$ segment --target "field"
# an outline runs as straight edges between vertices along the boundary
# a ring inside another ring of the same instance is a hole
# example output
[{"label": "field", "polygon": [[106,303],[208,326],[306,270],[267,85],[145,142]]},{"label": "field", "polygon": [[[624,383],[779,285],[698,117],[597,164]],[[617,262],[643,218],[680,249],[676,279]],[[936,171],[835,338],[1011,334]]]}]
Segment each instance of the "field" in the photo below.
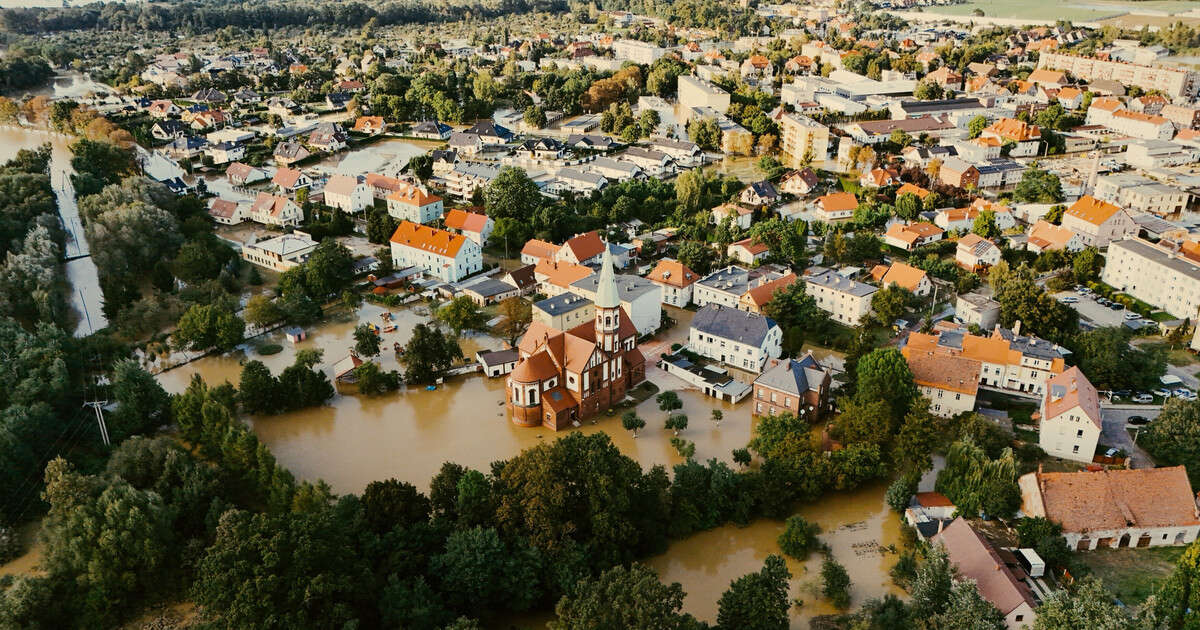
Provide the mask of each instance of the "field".
[{"label": "field", "polygon": [[1156,26],[1160,22],[1168,23],[1177,19],[1163,16],[1116,17],[1124,13],[1152,12],[1178,14],[1197,8],[1194,3],[1171,0],[1154,0],[1143,2],[1115,2],[1103,0],[1082,0],[1070,2],[1040,2],[1036,0],[999,0],[995,1],[977,1],[946,6],[926,7],[925,13],[970,16],[977,8],[987,17],[1013,19],[1048,20],[1052,21],[1064,19],[1076,22],[1098,21],[1113,18],[1127,27],[1146,22]]},{"label": "field", "polygon": [[1128,606],[1138,606],[1155,591],[1160,582],[1172,573],[1177,559],[1185,550],[1186,546],[1134,549],[1100,549],[1076,554],[1075,558],[1094,572],[1096,576],[1102,579],[1107,589]]}]

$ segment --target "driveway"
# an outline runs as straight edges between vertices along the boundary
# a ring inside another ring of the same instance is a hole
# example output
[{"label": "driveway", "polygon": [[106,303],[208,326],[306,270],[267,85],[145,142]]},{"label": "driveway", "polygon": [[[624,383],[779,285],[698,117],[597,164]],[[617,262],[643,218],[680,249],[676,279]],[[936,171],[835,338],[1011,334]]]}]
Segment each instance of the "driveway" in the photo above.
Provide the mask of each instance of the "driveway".
[{"label": "driveway", "polygon": [[1137,415],[1153,420],[1160,412],[1159,408],[1152,406],[1145,406],[1138,408],[1114,408],[1102,407],[1101,411],[1102,421],[1102,434],[1100,440],[1103,444],[1125,450],[1131,457],[1131,468],[1151,468],[1155,466],[1154,462],[1141,448],[1134,445],[1133,440],[1126,428],[1128,418]]},{"label": "driveway", "polygon": [[1078,302],[1070,305],[1079,313],[1081,319],[1099,327],[1113,327],[1123,325],[1125,321],[1124,316],[1127,309],[1113,310],[1101,305],[1092,298],[1072,291],[1066,291],[1053,294],[1056,299],[1068,296],[1078,297]]}]

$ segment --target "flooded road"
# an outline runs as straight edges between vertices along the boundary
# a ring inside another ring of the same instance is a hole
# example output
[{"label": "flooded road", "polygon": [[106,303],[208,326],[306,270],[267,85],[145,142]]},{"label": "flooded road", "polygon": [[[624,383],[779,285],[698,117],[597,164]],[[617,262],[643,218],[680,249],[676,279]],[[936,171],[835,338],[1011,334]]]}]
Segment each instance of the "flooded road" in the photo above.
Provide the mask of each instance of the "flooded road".
[{"label": "flooded road", "polygon": [[368,173],[378,173],[394,177],[414,157],[446,143],[439,141],[424,141],[393,138],[385,138],[352,151],[334,154],[322,159],[314,165],[314,169],[332,174],[361,175]]}]

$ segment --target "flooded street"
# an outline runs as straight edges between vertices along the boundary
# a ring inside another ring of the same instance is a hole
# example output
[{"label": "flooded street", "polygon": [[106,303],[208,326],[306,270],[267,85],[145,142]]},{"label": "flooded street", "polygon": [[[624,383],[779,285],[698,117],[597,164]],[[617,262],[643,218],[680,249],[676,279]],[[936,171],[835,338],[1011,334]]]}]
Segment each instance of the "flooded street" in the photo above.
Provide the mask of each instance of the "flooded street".
[{"label": "flooded street", "polygon": [[[886,507],[882,498],[886,487],[881,484],[846,493],[830,494],[798,509],[797,514],[821,526],[820,539],[831,547],[834,557],[846,568],[851,580],[852,610],[868,599],[903,592],[893,585],[888,573],[898,556],[880,548],[900,543],[900,518]],[[782,555],[776,539],[784,528],[783,522],[761,519],[744,528],[728,525],[674,542],[666,553],[646,560],[665,583],[680,582],[686,594],[684,610],[705,621],[716,622],[719,598],[732,581],[745,574],[760,570],[766,557],[772,553]],[[820,596],[820,568],[823,557],[814,552],[805,562],[786,559],[792,575],[790,598],[803,600],[804,606],[791,608],[791,629],[808,629],[808,621],[815,616],[838,612]]]},{"label": "flooded street", "polygon": [[332,174],[361,175],[367,173],[379,173],[392,176],[396,175],[413,157],[425,154],[428,150],[446,144],[440,141],[420,141],[395,138],[386,138],[352,151],[334,154],[324,158],[314,165],[314,169]]}]

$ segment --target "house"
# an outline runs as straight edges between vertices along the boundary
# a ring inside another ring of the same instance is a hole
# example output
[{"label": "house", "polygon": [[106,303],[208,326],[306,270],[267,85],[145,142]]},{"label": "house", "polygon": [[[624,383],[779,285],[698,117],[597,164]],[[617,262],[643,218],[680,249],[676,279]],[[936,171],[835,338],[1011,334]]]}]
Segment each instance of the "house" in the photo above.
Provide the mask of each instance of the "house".
[{"label": "house", "polygon": [[1102,430],[1102,421],[1098,392],[1078,367],[1073,367],[1047,380],[1045,393],[1042,398],[1038,417],[1039,445],[1047,455],[1087,463],[1092,462]]},{"label": "house", "polygon": [[750,228],[752,221],[754,209],[733,203],[725,203],[712,209],[711,213],[713,218],[713,223],[719,225],[723,224],[727,218],[731,220],[732,225],[744,230]]},{"label": "house", "polygon": [[950,89],[961,91],[963,84],[964,76],[946,66],[943,66],[925,75],[925,79],[933,82]]},{"label": "house", "polygon": [[809,351],[800,359],[787,358],[780,360],[772,360],[766,370],[755,379],[753,384],[754,416],[769,416],[789,412],[812,423],[821,420],[831,408],[830,393],[832,382],[831,370],[819,363]]},{"label": "house", "polygon": [[996,327],[990,335],[974,335],[966,331],[964,327],[947,322],[939,322],[930,334],[913,332],[908,334],[900,350],[905,356],[931,354],[938,356],[960,356],[980,361],[979,384],[991,388],[1042,395],[1047,378],[1064,371],[1065,350],[1049,341],[1032,336],[1019,335],[1019,324],[1012,330]]},{"label": "house", "polygon": [[748,290],[739,299],[737,309],[757,314],[763,314],[765,306],[772,300],[776,292],[783,290],[796,283],[798,279],[794,273],[790,273]]},{"label": "house", "polygon": [[390,239],[394,268],[414,266],[423,269],[427,274],[444,282],[456,282],[482,269],[482,256],[480,246],[461,235],[403,220]]},{"label": "house", "polygon": [[692,288],[698,277],[693,271],[681,262],[671,259],[663,259],[658,261],[655,267],[645,278],[662,288],[660,299],[662,303],[681,308],[685,307],[692,302]]},{"label": "house", "polygon": [[222,142],[215,144],[211,144],[205,149],[205,153],[211,158],[214,165],[231,163],[244,158],[247,150],[244,145],[227,142]]},{"label": "house", "polygon": [[174,119],[163,119],[155,122],[150,129],[151,136],[157,140],[163,141],[167,141],[183,137],[188,133],[187,128],[181,121]]},{"label": "house", "polygon": [[956,570],[957,579],[973,581],[980,596],[1002,613],[1007,630],[1020,630],[1034,627],[1036,602],[1029,587],[1016,576],[993,546],[962,517],[958,517],[932,538],[932,542],[943,547],[950,562]]},{"label": "house", "polygon": [[730,244],[727,248],[726,255],[748,265],[757,263],[765,259],[770,253],[767,245],[750,237]]},{"label": "house", "polygon": [[458,156],[456,151],[450,150],[435,150],[431,153],[432,163],[432,171],[435,176],[444,176],[453,170],[454,166],[458,163]]},{"label": "house", "polygon": [[569,191],[586,196],[603,189],[608,183],[607,179],[598,173],[570,168],[564,168],[559,170],[555,178],[546,187],[547,192],[558,194]]},{"label": "house", "polygon": [[292,194],[301,189],[311,187],[313,183],[311,179],[308,175],[297,169],[287,168],[279,168],[272,179],[272,184],[281,191]]},{"label": "house", "polygon": [[1130,238],[1110,243],[1101,277],[1102,281],[1133,297],[1163,310],[1179,319],[1194,317],[1200,308],[1200,269],[1194,253],[1194,247],[1185,242],[1182,246],[1176,246],[1165,241],[1156,244],[1141,238]]},{"label": "house", "polygon": [[1065,110],[1075,110],[1081,108],[1083,97],[1083,91],[1075,87],[1068,86],[1060,89],[1056,96],[1058,102]]},{"label": "house", "polygon": [[418,138],[432,140],[446,140],[450,138],[453,129],[449,126],[436,120],[428,120],[415,124],[409,131],[407,135]]},{"label": "house", "polygon": [[1124,210],[1113,204],[1095,198],[1090,195],[1084,195],[1063,212],[1062,227],[1070,230],[1078,235],[1084,246],[1105,247],[1112,241],[1136,234],[1137,228],[1131,217]]},{"label": "house", "polygon": [[903,288],[918,296],[926,296],[932,292],[932,283],[925,271],[902,262],[896,262],[892,263],[883,273],[879,283],[885,288],[894,284]]},{"label": "house", "polygon": [[308,140],[308,144],[316,149],[328,153],[334,153],[348,148],[348,140],[341,127],[333,124],[323,123],[316,128],[309,136]]},{"label": "house", "polygon": [[606,249],[604,242],[600,239],[598,232],[594,231],[578,234],[569,239],[560,247],[556,248],[555,258],[556,262],[564,262],[582,265],[599,263]]},{"label": "house", "polygon": [[975,166],[956,157],[946,157],[938,171],[938,180],[947,185],[965,189],[979,186],[980,172]]},{"label": "house", "polygon": [[631,179],[643,177],[644,173],[641,168],[632,162],[602,156],[595,158],[587,164],[588,170],[601,176],[608,180],[623,182]]},{"label": "house", "polygon": [[447,141],[448,147],[457,153],[472,155],[478,153],[482,150],[484,143],[480,137],[476,135],[460,132],[452,132]]},{"label": "house", "polygon": [[929,352],[908,352],[905,357],[917,388],[930,402],[930,411],[936,415],[949,417],[974,410],[979,384],[981,361],[963,356],[943,355]]},{"label": "house", "polygon": [[527,295],[533,293],[536,289],[537,282],[535,272],[535,265],[523,265],[504,274],[501,278],[503,281],[517,287],[520,295]]},{"label": "house", "polygon": [[573,284],[594,274],[593,268],[569,262],[558,262],[548,259],[544,259],[537,262],[534,268],[535,279],[537,283],[539,292],[551,297],[571,291]]},{"label": "house", "polygon": [[955,305],[955,317],[966,325],[974,325],[984,330],[990,330],[996,325],[999,319],[1000,307],[999,303],[988,297],[978,293],[958,294]]},{"label": "house", "polygon": [[246,208],[236,202],[215,197],[209,201],[208,212],[209,216],[217,223],[225,225],[237,225],[246,219]]},{"label": "house", "polygon": [[383,117],[379,116],[359,116],[356,120],[353,128],[353,132],[371,135],[377,134],[385,132],[387,126]]},{"label": "house", "polygon": [[813,268],[806,271],[804,278],[807,294],[813,298],[818,308],[827,312],[834,321],[846,326],[859,326],[871,311],[871,300],[878,289],[871,285],[856,281],[832,269]]},{"label": "house", "polygon": [[976,234],[971,233],[959,239],[956,248],[955,260],[958,265],[970,271],[978,271],[986,269],[1000,262],[1001,258],[1001,250],[995,243]]},{"label": "house", "polygon": [[252,236],[241,248],[242,259],[262,267],[278,272],[283,272],[298,266],[307,260],[309,255],[316,249],[318,242],[307,233],[296,231],[289,234],[283,234],[257,242]]},{"label": "house", "polygon": [[355,214],[372,207],[375,202],[370,188],[365,181],[355,176],[341,175],[334,175],[328,181],[324,189],[324,201],[325,205],[339,209],[348,214]]},{"label": "house", "polygon": [[946,233],[943,229],[931,223],[922,222],[907,224],[897,222],[890,225],[884,235],[883,239],[886,244],[906,251],[911,251],[925,245],[941,240]]},{"label": "house", "polygon": [[915,196],[922,202],[931,194],[931,191],[911,183],[903,183],[896,191],[895,195],[897,199],[902,195],[907,194],[911,194]]},{"label": "house", "polygon": [[443,199],[431,193],[423,186],[408,185],[403,188],[390,194],[386,199],[388,214],[395,218],[416,223],[427,223],[443,215]]},{"label": "house", "polygon": [[243,186],[266,180],[268,176],[265,170],[239,162],[236,162],[229,165],[226,169],[226,176],[232,185]]},{"label": "house", "polygon": [[563,293],[535,302],[532,306],[532,321],[539,322],[547,327],[562,330],[567,330],[594,320],[595,310],[594,305],[590,299],[574,293]]},{"label": "house", "polygon": [[1052,87],[1061,88],[1066,85],[1066,77],[1064,72],[1056,71],[1043,68],[1039,68],[1032,71],[1027,79],[1032,83]]},{"label": "house", "polygon": [[179,160],[195,158],[200,156],[208,145],[207,141],[203,138],[198,137],[184,136],[176,139],[164,147],[165,151],[168,156]]},{"label": "house", "polygon": [[860,185],[869,188],[878,188],[900,183],[900,176],[898,171],[893,168],[878,168],[878,167],[864,171],[860,177]]},{"label": "house", "polygon": [[845,192],[825,194],[817,199],[815,213],[820,220],[831,221],[852,218],[854,213],[858,206],[857,198],[853,193]]},{"label": "house", "polygon": [[[617,274],[614,279],[618,298],[622,309],[636,330],[639,337],[652,334],[662,325],[661,290],[658,285],[640,276],[621,274]],[[599,299],[598,293],[601,285],[601,276],[590,272],[586,277],[581,278],[571,283],[567,291],[595,302]],[[610,252],[603,256],[611,267],[613,258]]]},{"label": "house", "polygon": [[739,200],[743,203],[757,207],[769,207],[779,201],[779,194],[771,182],[765,180],[754,182],[740,193]]},{"label": "house", "polygon": [[189,99],[193,101],[215,104],[219,104],[227,102],[227,96],[219,90],[210,87],[202,89],[194,93]]},{"label": "house", "polygon": [[785,175],[780,182],[780,189],[782,192],[794,195],[802,195],[810,193],[815,189],[819,182],[818,175],[810,168],[804,168],[799,170],[793,171]]},{"label": "house", "polygon": [[557,256],[560,246],[548,242],[535,239],[530,239],[523,247],[520,253],[520,259],[523,264],[536,264],[541,261],[545,260],[553,262]]},{"label": "house", "polygon": [[504,349],[506,350],[492,351],[482,350],[476,353],[476,358],[482,368],[483,373],[489,377],[496,377],[508,374],[514,369],[519,359],[519,353],[516,348]]},{"label": "house", "polygon": [[277,144],[273,153],[273,159],[275,163],[281,166],[289,166],[306,159],[312,155],[310,151],[302,145],[298,143],[289,141]]},{"label": "house", "polygon": [[196,130],[200,130],[221,127],[227,124],[229,120],[229,116],[221,110],[212,110],[199,113],[192,118],[191,127]]},{"label": "house", "polygon": [[1116,109],[1104,124],[1116,132],[1136,138],[1152,140],[1170,140],[1175,134],[1175,125],[1163,116],[1136,112],[1124,109]]},{"label": "house", "polygon": [[251,205],[249,211],[250,220],[263,224],[283,227],[298,226],[303,218],[303,212],[299,206],[288,198],[263,192],[259,194]]},{"label": "house", "polygon": [[593,134],[569,134],[565,142],[566,146],[574,149],[594,151],[609,151],[617,146],[617,141],[608,136]]},{"label": "house", "polygon": [[446,229],[462,234],[482,247],[487,241],[494,228],[494,221],[486,215],[454,209],[445,215],[444,224]]},{"label": "house", "polygon": [[699,307],[714,303],[736,309],[741,298],[747,291],[776,279],[783,275],[766,267],[749,270],[735,266],[730,266],[715,271],[700,279],[693,285],[693,302]]},{"label": "house", "polygon": [[147,113],[152,117],[161,119],[180,115],[184,110],[170,100],[156,100],[147,107]]},{"label": "house", "polygon": [[652,137],[647,144],[649,149],[667,155],[671,161],[684,167],[691,167],[703,164],[705,157],[704,151],[695,143],[690,141],[661,137]]},{"label": "house", "polygon": [[491,120],[480,120],[464,132],[469,135],[474,135],[478,137],[483,144],[503,144],[509,142],[513,139],[514,135],[511,131]]},{"label": "house", "polygon": [[501,280],[488,278],[463,287],[460,292],[481,307],[493,304],[518,295],[520,291],[517,287]]},{"label": "house", "polygon": [[689,331],[688,348],[703,356],[737,368],[756,373],[762,372],[768,359],[779,357],[782,352],[782,332],[778,325],[768,317],[710,303],[695,314]]},{"label": "house", "polygon": [[570,427],[609,408],[624,399],[626,391],[645,379],[645,359],[636,346],[636,330],[621,307],[611,263],[606,255],[602,265],[593,320],[567,330],[552,328],[538,322],[533,323],[518,344],[520,359],[506,381],[506,405],[515,423],[522,426],[543,426],[552,430]]},{"label": "house", "polygon": [[1064,250],[1070,252],[1075,252],[1084,249],[1082,238],[1072,230],[1052,224],[1043,220],[1039,220],[1030,228],[1025,248],[1039,254],[1047,251]]},{"label": "house", "polygon": [[1041,133],[1039,127],[1013,118],[1002,118],[983,130],[979,137],[984,139],[993,138],[1004,144],[1012,144],[1009,155],[1015,157],[1023,157],[1034,156],[1038,154],[1041,140]]},{"label": "house", "polygon": [[1196,499],[1184,466],[1154,468],[1120,469],[1066,473],[1045,473],[1037,471],[1021,476],[1018,481],[1022,496],[1021,512],[1029,517],[1042,517],[1060,525],[1069,548],[1078,552],[1100,548],[1140,548],[1156,546],[1190,544],[1200,533],[1200,512],[1197,508]]},{"label": "house", "polygon": [[659,177],[669,172],[675,161],[665,152],[632,145],[620,154],[621,159],[633,163],[643,170],[649,177]]},{"label": "house", "polygon": [[516,146],[513,153],[518,157],[531,160],[554,160],[563,158],[567,152],[565,145],[556,139],[547,137],[527,139]]}]

